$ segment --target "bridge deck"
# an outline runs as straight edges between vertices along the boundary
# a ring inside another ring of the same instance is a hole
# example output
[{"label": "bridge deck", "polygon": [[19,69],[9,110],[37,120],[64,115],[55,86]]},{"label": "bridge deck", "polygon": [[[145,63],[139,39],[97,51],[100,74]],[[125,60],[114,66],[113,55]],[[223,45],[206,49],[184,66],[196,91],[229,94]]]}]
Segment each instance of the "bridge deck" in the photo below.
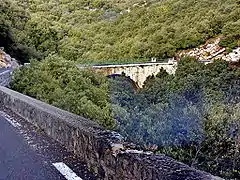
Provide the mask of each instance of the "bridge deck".
[{"label": "bridge deck", "polygon": [[78,65],[78,67],[83,68],[89,67],[94,68],[110,68],[123,67],[127,67],[142,66],[146,66],[161,65],[173,65],[176,63],[169,63],[165,62],[167,63],[150,62],[148,63],[139,63],[123,64],[114,64],[98,65]]}]

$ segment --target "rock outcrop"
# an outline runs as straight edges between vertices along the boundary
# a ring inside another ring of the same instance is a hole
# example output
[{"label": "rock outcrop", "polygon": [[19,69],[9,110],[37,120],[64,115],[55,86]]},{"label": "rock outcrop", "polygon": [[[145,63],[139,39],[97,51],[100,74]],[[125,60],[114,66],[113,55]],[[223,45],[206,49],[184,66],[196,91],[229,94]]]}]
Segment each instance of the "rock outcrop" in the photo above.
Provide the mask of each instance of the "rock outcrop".
[{"label": "rock outcrop", "polygon": [[8,68],[12,67],[10,68],[15,68],[19,66],[19,65],[16,60],[17,59],[11,58],[11,57],[10,55],[3,51],[3,47],[1,50],[0,48],[0,68]]},{"label": "rock outcrop", "polygon": [[222,59],[231,62],[239,62],[240,60],[240,47],[238,47],[231,52],[229,54],[226,49],[227,48],[222,47],[219,45],[221,38],[214,38],[216,39],[211,39],[204,44],[197,48],[195,48],[191,50],[187,50],[181,51],[177,56],[179,60],[180,58],[181,57],[186,56],[190,56],[195,57],[199,60],[209,60]]}]

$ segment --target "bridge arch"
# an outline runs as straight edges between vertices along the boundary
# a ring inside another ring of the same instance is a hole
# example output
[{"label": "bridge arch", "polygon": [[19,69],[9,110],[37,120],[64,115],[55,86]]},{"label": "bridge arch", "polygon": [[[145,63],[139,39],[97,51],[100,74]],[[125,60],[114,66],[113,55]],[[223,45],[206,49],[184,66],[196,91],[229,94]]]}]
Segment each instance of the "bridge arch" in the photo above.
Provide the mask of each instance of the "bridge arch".
[{"label": "bridge arch", "polygon": [[135,91],[136,90],[140,88],[136,81],[135,82],[132,78],[131,80],[131,77],[126,75],[125,73],[120,73],[122,74],[111,74],[107,76],[108,78],[123,77],[125,78],[125,80],[129,81],[132,85]]}]

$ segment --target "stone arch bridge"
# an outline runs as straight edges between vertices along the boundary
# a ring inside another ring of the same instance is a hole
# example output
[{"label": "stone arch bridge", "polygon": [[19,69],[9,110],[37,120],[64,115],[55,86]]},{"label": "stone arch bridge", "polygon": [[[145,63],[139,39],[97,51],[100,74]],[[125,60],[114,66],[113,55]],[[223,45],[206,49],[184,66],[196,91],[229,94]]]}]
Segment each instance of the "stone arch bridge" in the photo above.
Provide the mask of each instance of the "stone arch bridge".
[{"label": "stone arch bridge", "polygon": [[[159,63],[155,62],[130,64],[126,64],[108,65],[99,65],[89,66],[90,67],[88,68],[93,68],[94,71],[99,72],[105,75],[106,76],[117,75],[121,75],[123,74],[133,80],[138,88],[142,88],[146,79],[150,76],[152,75],[156,75],[160,72],[161,68],[165,69],[167,73],[171,74],[175,74],[176,69],[178,64],[174,61],[170,61],[167,63]],[[83,68],[84,68],[88,67],[88,66],[77,66]]]}]

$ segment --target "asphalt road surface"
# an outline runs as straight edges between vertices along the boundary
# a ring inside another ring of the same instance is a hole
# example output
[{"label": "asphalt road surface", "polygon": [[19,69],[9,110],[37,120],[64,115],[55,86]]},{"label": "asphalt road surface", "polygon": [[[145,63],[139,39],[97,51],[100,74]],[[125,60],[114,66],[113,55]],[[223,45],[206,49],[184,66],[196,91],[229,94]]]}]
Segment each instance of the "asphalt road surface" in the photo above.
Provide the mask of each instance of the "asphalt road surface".
[{"label": "asphalt road surface", "polygon": [[0,107],[0,180],[96,180],[96,176],[95,176],[87,170],[86,166],[83,162],[79,161],[75,155],[68,151],[58,143],[50,138],[44,133],[10,111]]},{"label": "asphalt road surface", "polygon": [[0,68],[0,73],[5,72],[3,71],[11,70],[11,68]]}]

